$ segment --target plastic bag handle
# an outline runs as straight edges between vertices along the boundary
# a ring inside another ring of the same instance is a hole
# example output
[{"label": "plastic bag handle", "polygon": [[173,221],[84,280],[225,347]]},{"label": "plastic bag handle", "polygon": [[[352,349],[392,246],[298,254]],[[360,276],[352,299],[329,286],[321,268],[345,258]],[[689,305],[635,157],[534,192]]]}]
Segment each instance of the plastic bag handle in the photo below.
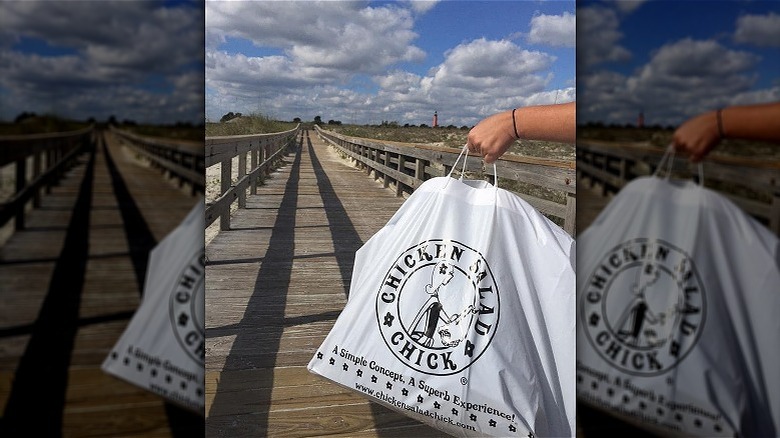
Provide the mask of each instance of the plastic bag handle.
[{"label": "plastic bag handle", "polygon": [[[666,160],[666,176],[665,178],[667,181],[670,177],[673,166],[674,160],[675,150],[674,146],[671,142],[667,147],[665,152],[659,161],[658,165],[656,169],[653,173],[653,176],[658,176],[659,171],[663,166]],[[703,162],[699,161],[698,166],[698,185],[704,186],[704,173]]]},{"label": "plastic bag handle", "polygon": [[[462,181],[464,176],[467,164],[468,158],[468,143],[463,148],[453,164],[451,169],[447,176],[451,178],[453,172],[464,153],[466,155],[463,163],[459,180]],[[494,175],[494,187],[498,188],[497,170],[496,165],[497,164],[493,163]]]},{"label": "plastic bag handle", "polygon": [[658,177],[659,172],[662,167],[666,164],[666,175],[665,179],[669,179],[673,167],[675,151],[674,145],[670,143],[667,147],[664,153],[659,161],[656,169],[652,175]]}]

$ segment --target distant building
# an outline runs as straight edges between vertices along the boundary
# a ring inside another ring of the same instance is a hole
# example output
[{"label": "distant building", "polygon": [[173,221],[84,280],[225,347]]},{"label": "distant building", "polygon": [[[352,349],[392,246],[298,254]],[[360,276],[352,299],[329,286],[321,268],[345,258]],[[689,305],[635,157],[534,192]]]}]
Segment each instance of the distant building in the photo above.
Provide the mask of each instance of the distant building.
[{"label": "distant building", "polygon": [[434,112],[432,127],[433,125],[434,129],[436,127],[438,127],[438,120],[437,111]]}]

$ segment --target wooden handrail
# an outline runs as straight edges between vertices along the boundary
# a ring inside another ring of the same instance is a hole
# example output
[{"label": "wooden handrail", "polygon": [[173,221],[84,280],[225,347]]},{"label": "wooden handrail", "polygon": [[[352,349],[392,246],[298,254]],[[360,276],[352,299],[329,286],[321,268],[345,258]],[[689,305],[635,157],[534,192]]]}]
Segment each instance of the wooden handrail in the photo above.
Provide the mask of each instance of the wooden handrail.
[{"label": "wooden handrail", "polygon": [[[246,191],[248,187],[251,194],[256,194],[258,180],[264,176],[268,175],[287,149],[292,143],[300,131],[300,123],[293,129],[278,133],[229,136],[206,137],[206,145],[205,164],[207,168],[217,164],[221,164],[220,193],[214,201],[208,201],[206,205],[205,220],[205,226],[209,227],[219,216],[220,220],[220,230],[226,230],[230,228],[230,210],[233,203],[238,202],[238,208],[244,208],[246,201]],[[233,185],[232,180],[232,160],[238,157],[238,179]],[[250,172],[246,171],[248,153],[250,157]]]},{"label": "wooden handrail", "polygon": [[159,168],[178,178],[181,185],[186,182],[192,186],[192,194],[205,191],[205,180],[204,149],[201,142],[186,142],[156,137],[143,136],[123,130],[118,129],[112,126],[110,131],[138,154],[143,156]]},{"label": "wooden handrail", "polygon": [[[14,179],[16,184],[14,194],[8,199],[0,202],[0,226],[5,225],[11,218],[15,218],[15,229],[20,230],[24,228],[24,215],[27,204],[32,199],[34,208],[39,205],[41,188],[45,188],[48,193],[52,184],[59,178],[78,155],[86,148],[93,144],[94,127],[90,126],[76,131],[54,133],[23,135],[0,136],[0,166],[15,163]],[[31,167],[32,175],[27,175],[28,167]]]},{"label": "wooden handrail", "polygon": [[[775,234],[780,234],[780,162],[737,157],[710,157],[702,162],[705,185],[714,189],[730,199],[748,213],[766,224]],[[595,184],[601,185],[602,195],[618,191],[634,178],[654,173],[665,150],[645,143],[621,144],[585,140],[577,143],[577,167],[578,181],[587,180],[592,188]],[[672,173],[696,175],[698,171],[686,158],[677,156],[673,159]]]},{"label": "wooden handrail", "polygon": [[[431,177],[447,175],[460,154],[460,149],[418,144],[381,141],[348,136],[325,130],[315,125],[318,135],[369,172],[373,171],[376,176],[382,178],[385,186],[395,185],[397,195],[416,189],[423,182]],[[565,194],[565,204],[541,198],[526,192],[514,191],[541,212],[562,219],[564,230],[573,236],[576,229],[576,178],[574,161],[556,160],[510,155],[505,155],[495,163],[498,174],[502,180],[510,180]],[[482,157],[469,156],[467,166],[472,169],[482,167]],[[492,166],[486,166],[485,174],[493,176]]]}]

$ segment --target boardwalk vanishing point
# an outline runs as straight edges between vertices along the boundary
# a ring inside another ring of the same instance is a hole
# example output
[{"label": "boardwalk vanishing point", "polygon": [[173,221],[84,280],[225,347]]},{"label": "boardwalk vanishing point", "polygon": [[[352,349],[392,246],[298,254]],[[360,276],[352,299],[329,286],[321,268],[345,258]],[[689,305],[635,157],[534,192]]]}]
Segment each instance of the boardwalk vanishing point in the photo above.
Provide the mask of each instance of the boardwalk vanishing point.
[{"label": "boardwalk vanishing point", "polygon": [[387,222],[405,200],[350,165],[311,131],[303,131],[296,142],[297,151],[285,157],[285,164],[266,181],[231,218],[231,229],[220,231],[206,247],[206,437],[264,436],[285,437],[323,436],[374,437],[446,436],[440,432],[308,372],[306,366],[329,331],[346,303],[355,251]]},{"label": "boardwalk vanishing point", "polygon": [[[149,251],[179,224],[197,201],[196,197],[168,182],[159,171],[143,163],[110,132],[94,130],[91,141],[77,156],[74,163],[40,200],[39,205],[25,214],[24,228],[14,232],[0,248],[0,378],[0,437],[25,436],[114,437],[118,436],[175,437],[203,436],[204,422],[203,416],[166,402],[158,396],[103,372],[100,367],[123,332],[140,303]],[[202,143],[191,146],[202,151]]]}]

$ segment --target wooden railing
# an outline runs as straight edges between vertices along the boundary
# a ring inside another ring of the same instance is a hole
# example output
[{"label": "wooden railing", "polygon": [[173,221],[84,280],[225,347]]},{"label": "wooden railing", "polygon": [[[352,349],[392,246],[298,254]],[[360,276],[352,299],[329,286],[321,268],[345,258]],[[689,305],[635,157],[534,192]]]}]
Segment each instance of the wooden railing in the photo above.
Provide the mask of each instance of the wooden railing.
[{"label": "wooden railing", "polygon": [[[369,173],[374,172],[375,178],[381,178],[385,187],[394,186],[397,195],[412,191],[429,178],[446,175],[450,171],[461,149],[414,144],[407,144],[366,139],[346,136],[322,129],[315,125],[318,135],[335,147]],[[512,190],[541,212],[560,219],[563,229],[573,236],[576,230],[576,198],[575,165],[574,161],[550,160],[505,154],[496,164],[500,187],[511,187],[506,181],[515,181],[523,184],[525,188]],[[469,156],[467,165],[469,169],[482,168],[482,157]],[[557,193],[562,202],[543,198],[530,192],[548,192]],[[493,176],[492,166],[486,166],[484,170],[485,174]]]},{"label": "wooden railing", "polygon": [[[59,133],[6,136],[0,137],[0,168],[15,163],[14,177],[15,187],[14,194],[5,200],[0,200],[0,226],[5,225],[11,218],[15,218],[15,229],[20,230],[24,228],[25,209],[31,199],[34,207],[38,206],[42,188],[48,193],[51,185],[57,181],[80,153],[93,144],[93,126],[76,131]],[[28,168],[32,170],[28,176]]]},{"label": "wooden railing", "polygon": [[[703,161],[704,186],[718,191],[730,199],[748,213],[766,225],[777,234],[780,234],[780,162],[771,162],[735,157],[712,157]],[[618,191],[631,180],[637,177],[651,174],[655,171],[664,152],[663,148],[654,147],[644,143],[623,144],[619,146],[614,143],[591,141],[577,143],[577,174],[580,181],[588,181],[590,186],[599,185],[603,195]],[[698,176],[697,166],[690,165],[687,159],[677,156],[674,161],[672,172],[681,175]]]},{"label": "wooden railing", "polygon": [[166,172],[173,177],[178,178],[180,186],[186,183],[190,184],[192,194],[199,192],[203,193],[205,188],[205,177],[204,152],[202,143],[177,141],[155,137],[142,136],[112,127],[111,130],[122,142],[147,159],[156,167]]},{"label": "wooden railing", "polygon": [[[220,230],[226,230],[230,228],[230,209],[232,204],[237,201],[239,208],[244,208],[246,201],[246,192],[249,187],[250,194],[256,194],[257,184],[262,178],[270,173],[276,164],[283,156],[285,151],[293,144],[300,129],[300,123],[296,128],[281,133],[212,137],[206,137],[206,157],[205,164],[207,168],[217,164],[221,164],[220,178],[220,192],[216,200],[212,202],[207,201],[205,215],[205,227],[210,226],[219,216],[220,220]],[[238,176],[236,183],[232,183],[233,161],[236,157],[238,162],[237,168]],[[247,158],[249,154],[250,171],[247,171]]]}]

